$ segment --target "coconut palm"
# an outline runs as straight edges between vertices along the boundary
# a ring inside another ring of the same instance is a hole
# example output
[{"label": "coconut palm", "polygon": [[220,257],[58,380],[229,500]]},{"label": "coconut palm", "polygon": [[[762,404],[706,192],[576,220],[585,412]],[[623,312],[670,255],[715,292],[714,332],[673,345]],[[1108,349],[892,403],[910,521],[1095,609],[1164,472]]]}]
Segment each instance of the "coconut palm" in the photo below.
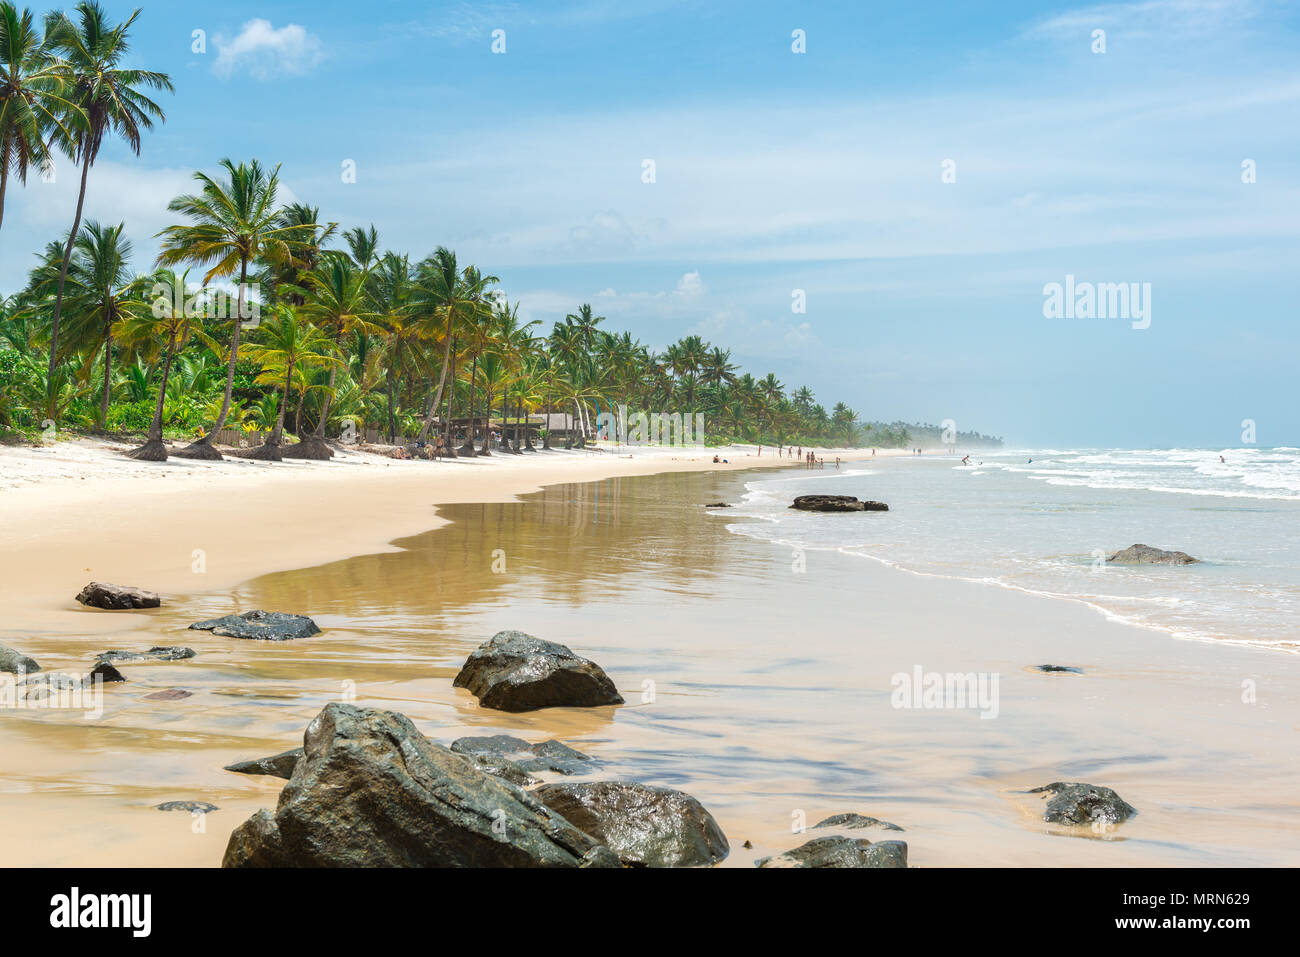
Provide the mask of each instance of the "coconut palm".
[{"label": "coconut palm", "polygon": [[209,268],[202,280],[205,287],[213,280],[239,275],[236,313],[233,319],[224,397],[213,428],[202,439],[176,454],[191,458],[220,459],[220,454],[212,445],[213,438],[224,426],[230,413],[249,267],[261,255],[286,261],[303,242],[302,223],[285,223],[278,207],[279,167],[267,172],[256,159],[236,166],[229,158],[220,161],[227,178],[222,182],[200,171],[193,176],[201,185],[200,193],[178,196],[169,203],[169,209],[186,217],[190,222],[167,227],[158,234],[163,239],[158,262],[165,267],[188,263]]},{"label": "coconut palm", "polygon": [[[118,67],[129,48],[128,33],[141,11],[136,9],[125,22],[110,27],[105,10],[97,3],[84,0],[76,6],[77,23],[61,12],[47,16],[45,32],[51,48],[62,57],[70,74],[67,100],[78,108],[64,117],[71,136],[72,158],[81,168],[79,193],[73,225],[67,241],[51,320],[50,379],[57,359],[60,316],[67,273],[83,215],[89,170],[97,159],[107,133],[119,135],[136,155],[140,154],[142,133],[165,119],[162,108],[145,94],[144,89],[173,91],[173,85],[165,73]],[[47,413],[53,417],[53,409],[47,402]]]},{"label": "coconut palm", "polygon": [[25,185],[29,169],[45,167],[50,161],[49,141],[71,144],[74,130],[87,121],[82,109],[67,98],[70,75],[67,65],[56,55],[49,37],[37,30],[32,12],[6,0],[0,3],[0,228],[3,223],[7,187],[11,176]]},{"label": "coconut palm", "polygon": [[341,361],[331,354],[335,347],[327,335],[304,318],[295,307],[284,304],[273,307],[271,317],[260,325],[254,342],[249,343],[246,350],[248,357],[264,367],[257,383],[281,388],[282,394],[271,435],[263,445],[248,454],[248,458],[270,461],[281,461],[283,457],[282,441],[285,416],[295,378],[302,369],[330,366],[331,370]]}]

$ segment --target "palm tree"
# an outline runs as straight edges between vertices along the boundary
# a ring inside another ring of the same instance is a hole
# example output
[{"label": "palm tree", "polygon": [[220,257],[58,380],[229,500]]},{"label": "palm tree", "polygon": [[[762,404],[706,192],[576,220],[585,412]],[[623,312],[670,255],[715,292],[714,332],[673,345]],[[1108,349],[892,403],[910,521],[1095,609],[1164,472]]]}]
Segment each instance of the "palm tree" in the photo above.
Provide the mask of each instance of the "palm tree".
[{"label": "palm tree", "polygon": [[154,413],[145,444],[127,453],[129,457],[146,461],[166,461],[168,453],[162,437],[164,407],[173,360],[186,345],[193,329],[194,318],[185,313],[187,275],[161,270],[150,277],[152,308],[132,311],[117,321],[116,334],[125,344],[155,360],[159,351],[163,356],[162,374]]},{"label": "palm tree", "polygon": [[[74,221],[65,249],[51,323],[50,380],[54,378],[63,292],[75,239],[79,232],[84,206],[89,170],[96,160],[107,133],[118,134],[135,154],[140,155],[142,131],[151,129],[156,121],[166,120],[162,108],[144,94],[143,89],[174,91],[167,74],[135,69],[119,69],[118,64],[128,51],[128,30],[141,12],[138,8],[125,22],[110,28],[103,8],[97,3],[84,0],[76,8],[79,20],[75,25],[63,12],[48,15],[45,34],[53,49],[62,55],[71,74],[69,100],[79,111],[66,117],[73,127],[71,144],[74,162],[81,166],[80,186]],[[47,401],[47,413],[53,418],[53,396]]]},{"label": "palm tree", "polygon": [[331,373],[340,360],[328,354],[335,346],[320,329],[300,317],[297,309],[288,305],[279,305],[273,308],[271,317],[259,326],[256,342],[250,343],[246,351],[250,358],[262,365],[264,370],[257,380],[259,384],[277,385],[283,390],[271,435],[263,445],[248,454],[247,458],[270,461],[281,461],[283,457],[281,445],[286,412],[295,377],[301,368],[331,366]]},{"label": "palm tree", "polygon": [[[359,331],[378,332],[380,328],[374,324],[375,315],[369,311],[370,303],[367,289],[369,272],[359,269],[345,254],[327,254],[321,266],[308,277],[310,293],[306,303],[301,308],[303,317],[329,335],[336,353],[341,352],[344,337]],[[313,434],[305,437],[289,453],[290,457],[327,461],[334,453],[325,440],[326,427],[336,382],[337,363],[331,363],[322,409]]]},{"label": "palm tree", "polygon": [[202,280],[205,287],[215,278],[227,278],[238,272],[237,310],[233,320],[225,390],[220,412],[213,427],[202,439],[176,454],[190,458],[221,459],[220,453],[211,445],[214,437],[224,426],[230,412],[249,265],[262,256],[287,260],[302,242],[303,229],[300,223],[285,223],[277,206],[279,167],[267,173],[256,160],[236,166],[228,158],[220,161],[229,181],[221,183],[201,171],[193,175],[201,185],[200,193],[183,195],[172,200],[168,208],[185,216],[191,222],[167,227],[158,234],[163,240],[158,263],[166,267],[186,263],[210,267]]},{"label": "palm tree", "polygon": [[450,365],[455,323],[467,317],[481,307],[486,289],[500,281],[494,276],[484,276],[472,267],[467,267],[464,273],[459,272],[455,253],[440,245],[431,256],[418,267],[419,301],[426,323],[444,325],[441,329],[444,349],[439,380],[417,440],[423,444],[439,410]]},{"label": "palm tree", "polygon": [[3,224],[6,191],[11,174],[25,186],[29,169],[49,163],[48,139],[53,138],[62,143],[72,142],[74,125],[86,121],[81,108],[66,99],[69,75],[66,65],[54,55],[48,38],[38,33],[30,9],[19,12],[15,3],[0,1],[0,228]]}]

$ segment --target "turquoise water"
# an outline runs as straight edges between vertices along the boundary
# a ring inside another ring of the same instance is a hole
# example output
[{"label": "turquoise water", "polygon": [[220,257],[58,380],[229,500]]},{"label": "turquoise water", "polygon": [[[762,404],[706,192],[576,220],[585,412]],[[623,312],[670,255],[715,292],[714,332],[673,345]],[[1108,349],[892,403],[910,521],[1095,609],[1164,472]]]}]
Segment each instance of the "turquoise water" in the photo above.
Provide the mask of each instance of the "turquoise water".
[{"label": "turquoise water", "polygon": [[[740,507],[720,515],[736,533],[807,549],[833,549],[916,573],[961,579],[1089,604],[1110,617],[1166,632],[1173,638],[1247,643],[1300,653],[1300,450],[1288,449],[1019,451],[972,454],[969,467],[956,456],[933,454],[876,461],[749,481]],[[891,512],[840,515],[794,512],[787,507],[794,496],[808,492],[846,494],[888,502]],[[1100,558],[1135,543],[1185,551],[1203,560],[1192,566],[1115,566]],[[735,515],[762,520],[730,523]]]}]

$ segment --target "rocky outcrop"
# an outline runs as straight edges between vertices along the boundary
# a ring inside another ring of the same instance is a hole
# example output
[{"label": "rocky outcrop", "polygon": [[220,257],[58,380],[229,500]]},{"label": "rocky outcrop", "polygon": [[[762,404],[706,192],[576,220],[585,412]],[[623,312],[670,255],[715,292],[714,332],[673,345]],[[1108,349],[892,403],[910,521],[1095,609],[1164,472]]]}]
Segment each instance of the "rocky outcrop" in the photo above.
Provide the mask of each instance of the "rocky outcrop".
[{"label": "rocky outcrop", "polygon": [[858,829],[876,827],[888,830],[903,831],[903,828],[889,822],[856,813],[851,812],[831,816],[814,825],[814,829],[832,828],[843,829]]},{"label": "rocky outcrop", "polygon": [[195,657],[196,653],[193,649],[177,646],[155,646],[144,652],[139,652],[114,649],[103,652],[96,656],[96,661],[112,663],[119,662],[124,663],[154,660],[161,661],[170,661],[181,660]]},{"label": "rocky outcrop", "polygon": [[888,504],[872,501],[861,501],[853,496],[827,495],[804,495],[796,497],[790,508],[798,510],[824,512],[889,511]]},{"label": "rocky outcrop", "polygon": [[0,645],[0,672],[4,672],[16,674],[32,674],[41,670],[41,666],[33,659],[9,647]]},{"label": "rocky outcrop", "polygon": [[484,707],[511,712],[527,711],[547,707],[591,707],[624,703],[614,684],[598,665],[575,654],[564,645],[542,640],[518,631],[502,631],[472,653],[455,679],[454,686],[468,689]]},{"label": "rocky outcrop", "polygon": [[85,679],[85,685],[90,686],[97,678],[106,683],[124,682],[127,680],[118,669],[108,662],[100,661],[95,664]]},{"label": "rocky outcrop", "polygon": [[304,749],[300,747],[267,757],[238,762],[224,767],[225,770],[243,774],[266,775],[282,778],[287,780],[292,777],[295,766],[304,753]]},{"label": "rocky outcrop", "polygon": [[322,632],[311,618],[301,615],[255,610],[240,614],[193,623],[188,628],[196,630],[207,630],[219,636],[256,640],[283,641],[309,637]]},{"label": "rocky outcrop", "polygon": [[907,868],[907,843],[900,841],[885,841],[873,843],[867,840],[842,837],[825,837],[813,839],[798,847],[779,855],[759,859],[754,866],[761,868]]},{"label": "rocky outcrop", "polygon": [[612,850],[625,865],[660,868],[711,865],[725,858],[730,850],[728,841],[713,816],[694,798],[682,792],[666,788],[619,782],[545,784],[533,793],[550,808]]},{"label": "rocky outcrop", "polygon": [[232,832],[223,861],[224,867],[554,867],[613,866],[617,863],[610,851],[527,792],[482,771],[461,756],[426,739],[404,715],[331,702],[310,723],[304,737],[304,753],[282,791],[274,814],[262,809]]},{"label": "rocky outcrop", "polygon": [[1084,783],[1064,782],[1055,783],[1032,789],[1027,793],[1049,796],[1042,819],[1048,823],[1081,826],[1112,826],[1123,822],[1137,813],[1136,809],[1123,800],[1116,792],[1108,788]]},{"label": "rocky outcrop", "polygon": [[160,607],[160,598],[158,594],[135,587],[96,582],[90,582],[76,595],[76,601],[87,606],[113,610],[139,609]]},{"label": "rocky outcrop", "polygon": [[500,760],[506,762],[526,774],[531,772],[550,771],[566,775],[578,774],[592,769],[594,763],[590,757],[553,739],[535,745],[510,735],[466,737],[455,740],[450,747],[453,752],[487,761]]},{"label": "rocky outcrop", "polygon": [[1110,555],[1107,559],[1107,563],[1124,564],[1152,564],[1185,565],[1201,561],[1182,551],[1169,551],[1141,544],[1136,544]]}]

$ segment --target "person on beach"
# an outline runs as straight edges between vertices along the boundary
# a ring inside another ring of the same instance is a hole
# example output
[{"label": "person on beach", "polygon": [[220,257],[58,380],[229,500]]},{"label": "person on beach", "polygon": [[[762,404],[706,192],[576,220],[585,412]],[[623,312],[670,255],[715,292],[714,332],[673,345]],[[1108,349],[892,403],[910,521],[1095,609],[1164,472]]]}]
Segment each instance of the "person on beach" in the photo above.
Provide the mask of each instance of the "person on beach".
[{"label": "person on beach", "polygon": [[835,459],[835,467],[837,471],[840,469],[840,457],[837,456]]},{"label": "person on beach", "polygon": [[713,463],[718,465],[721,461],[719,455],[715,454],[713,458]]},{"label": "person on beach", "polygon": [[967,455],[963,457],[962,462],[963,465],[970,465],[970,457],[967,453]]}]

